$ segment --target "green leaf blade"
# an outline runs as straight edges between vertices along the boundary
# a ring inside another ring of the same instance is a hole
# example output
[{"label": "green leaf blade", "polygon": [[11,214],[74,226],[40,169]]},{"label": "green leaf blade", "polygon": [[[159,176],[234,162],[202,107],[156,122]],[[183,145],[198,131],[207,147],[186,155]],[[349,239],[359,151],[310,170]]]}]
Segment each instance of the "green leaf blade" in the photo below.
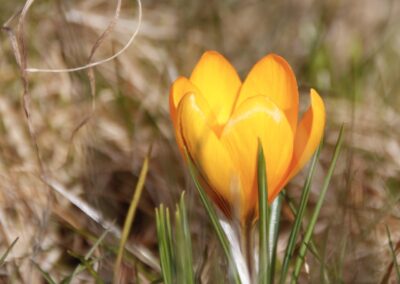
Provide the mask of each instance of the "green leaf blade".
[{"label": "green leaf blade", "polygon": [[241,284],[240,276],[238,270],[237,266],[232,258],[232,255],[230,249],[230,244],[220,223],[216,212],[211,202],[208,198],[206,193],[198,181],[196,177],[196,169],[187,152],[185,152],[190,174],[193,181],[196,189],[199,194],[200,198],[210,220],[225,255],[230,265],[231,272],[234,283]]},{"label": "green leaf blade", "polygon": [[292,277],[291,283],[297,283],[298,278],[303,264],[305,259],[305,255],[309,245],[315,225],[319,215],[328,187],[336,165],[337,160],[339,156],[343,140],[344,127],[342,126],[339,133],[334,152],[329,168],[322,187],[321,193],[317,202],[317,204],[312,215],[310,222],[307,227],[303,242],[302,243],[300,248],[298,257],[296,259],[295,265]]},{"label": "green leaf blade", "polygon": [[184,196],[184,192],[183,192],[180,199],[175,215],[176,225],[176,230],[175,228],[177,243],[176,241],[177,271],[177,279],[178,283],[195,284],[194,277],[193,265],[192,248],[191,239],[188,220],[187,213]]},{"label": "green leaf blade", "polygon": [[270,264],[269,279],[269,283],[274,283],[276,263],[277,246],[280,220],[280,215],[282,204],[283,196],[281,192],[276,198],[271,205],[271,210],[269,224],[269,254]]},{"label": "green leaf blade", "polygon": [[173,245],[172,242],[172,235],[170,223],[170,217],[168,208],[165,208],[162,203],[159,208],[156,208],[156,226],[159,245],[159,249],[161,268],[162,276],[165,284],[172,284],[174,279],[175,271],[174,262],[174,256],[172,250]]},{"label": "green leaf blade", "polygon": [[258,284],[267,284],[269,277],[269,251],[268,228],[268,191],[265,159],[263,149],[261,144],[259,140],[258,149],[257,169],[258,185],[258,191],[259,213],[259,257],[258,280]]},{"label": "green leaf blade", "polygon": [[280,282],[282,284],[286,282],[287,275],[289,268],[289,264],[293,254],[295,248],[298,235],[299,234],[305,211],[308,202],[311,186],[311,182],[314,175],[317,163],[320,153],[321,149],[321,145],[320,145],[313,157],[307,176],[303,186],[302,193],[300,200],[299,210],[297,210],[293,207],[294,211],[298,211],[294,214],[296,215],[294,223],[292,228],[290,234],[285,253],[281,271]]}]

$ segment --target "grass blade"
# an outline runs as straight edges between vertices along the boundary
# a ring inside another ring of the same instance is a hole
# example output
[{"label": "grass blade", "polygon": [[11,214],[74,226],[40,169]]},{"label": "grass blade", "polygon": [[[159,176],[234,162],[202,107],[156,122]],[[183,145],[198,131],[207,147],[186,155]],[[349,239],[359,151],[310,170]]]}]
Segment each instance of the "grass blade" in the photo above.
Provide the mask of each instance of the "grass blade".
[{"label": "grass blade", "polygon": [[[286,192],[282,191],[281,194],[282,196],[288,204],[290,210],[293,215],[296,216],[297,214],[297,209],[296,209],[294,204],[290,198],[291,197],[287,196]],[[312,238],[311,239],[309,243],[309,247],[310,251],[316,259],[317,260],[322,264],[322,259],[316,247]]]},{"label": "grass blade", "polygon": [[144,161],[142,167],[139,177],[131,203],[125,220],[123,229],[120,241],[118,253],[116,261],[114,267],[114,276],[113,283],[119,283],[120,271],[123,256],[125,249],[125,245],[127,241],[132,225],[141,195],[143,191],[149,165],[149,158],[151,150],[150,150]]},{"label": "grass blade", "polygon": [[317,204],[312,215],[310,222],[307,227],[303,242],[302,242],[298,256],[295,263],[295,266],[291,283],[296,283],[302,266],[304,262],[304,258],[312,236],[313,231],[323,203],[329,184],[335,168],[338,157],[340,152],[343,139],[343,131],[344,129],[342,125],[339,133],[334,152],[333,157],[331,161],[329,169],[324,181],[320,196],[317,202]]},{"label": "grass blade", "polygon": [[198,181],[196,177],[196,169],[188,154],[186,153],[186,159],[188,163],[189,167],[190,174],[194,182],[196,188],[200,196],[200,198],[205,208],[214,229],[220,243],[222,247],[224,253],[230,265],[232,276],[234,283],[239,284],[241,283],[240,276],[238,272],[237,266],[236,266],[231,254],[229,242],[224,232],[220,223],[216,212],[211,202],[208,198],[206,193]]},{"label": "grass blade", "polygon": [[[109,230],[105,230],[100,237],[99,237],[91,248],[85,256],[83,260],[88,261],[91,257],[100,244],[102,243],[106,236],[109,232]],[[62,280],[61,283],[65,284],[69,284],[74,278],[77,275],[85,269],[81,269],[85,266],[81,264],[79,264],[74,270],[71,275]]]},{"label": "grass blade", "polygon": [[89,261],[83,261],[83,265],[84,265],[86,269],[90,274],[93,278],[96,284],[103,284],[105,283],[100,277],[97,272],[93,269],[93,266],[91,262]]},{"label": "grass blade", "polygon": [[258,174],[257,172],[258,178],[259,216],[259,258],[258,281],[259,284],[267,284],[269,277],[269,258],[268,235],[268,191],[265,159],[263,149],[261,144],[259,140],[258,149]]},{"label": "grass blade", "polygon": [[[320,145],[313,157],[308,173],[308,174],[303,186],[302,193],[300,201],[299,209],[295,215],[296,215],[294,223],[292,228],[290,234],[283,261],[280,279],[281,284],[285,283],[287,275],[289,268],[289,264],[294,252],[295,247],[297,238],[300,231],[301,226],[309,196],[311,186],[311,182],[314,174],[321,149],[321,145]],[[296,212],[296,210],[293,206],[294,211]]]},{"label": "grass blade", "polygon": [[388,238],[388,241],[392,256],[393,260],[393,264],[396,270],[397,278],[398,283],[400,283],[400,270],[399,265],[398,263],[396,254],[395,249],[392,242],[390,231],[387,225],[386,226],[386,230]]},{"label": "grass blade", "polygon": [[[84,256],[81,256],[71,251],[68,251],[68,254],[73,257],[80,261],[80,267],[76,275],[85,270],[89,272],[95,281],[95,283],[101,284],[105,282],[99,277],[99,276],[97,272],[93,269],[93,265],[98,262],[101,261],[101,258],[95,259],[86,260]],[[65,283],[63,282],[67,280],[64,280],[59,283]],[[68,278],[67,278],[68,280],[70,279]]]},{"label": "grass blade", "polygon": [[34,266],[39,270],[43,278],[45,279],[46,283],[51,284],[56,284],[56,283],[52,278],[49,273],[45,271],[40,267],[38,263],[34,262],[33,261]]},{"label": "grass blade", "polygon": [[10,252],[11,252],[12,249],[19,239],[19,237],[17,237],[11,244],[4,253],[1,257],[0,260],[0,268],[5,262],[5,260]]},{"label": "grass blade", "polygon": [[192,250],[191,237],[188,223],[186,206],[185,204],[184,193],[182,193],[178,207],[176,211],[176,228],[175,232],[176,234],[177,266],[177,282],[180,283],[195,284],[194,277],[192,254]]},{"label": "grass blade", "polygon": [[269,283],[274,283],[274,278],[276,263],[276,258],[277,248],[278,236],[280,221],[280,217],[283,195],[279,194],[276,198],[271,205],[271,208],[269,224],[269,249],[268,247],[270,263],[269,279]]},{"label": "grass blade", "polygon": [[162,203],[159,208],[156,208],[156,223],[157,231],[159,246],[159,250],[161,266],[161,270],[163,278],[165,284],[172,284],[174,279],[175,272],[174,261],[174,257],[172,249],[173,246],[172,241],[172,234],[170,221],[170,217],[168,208],[165,208]]}]

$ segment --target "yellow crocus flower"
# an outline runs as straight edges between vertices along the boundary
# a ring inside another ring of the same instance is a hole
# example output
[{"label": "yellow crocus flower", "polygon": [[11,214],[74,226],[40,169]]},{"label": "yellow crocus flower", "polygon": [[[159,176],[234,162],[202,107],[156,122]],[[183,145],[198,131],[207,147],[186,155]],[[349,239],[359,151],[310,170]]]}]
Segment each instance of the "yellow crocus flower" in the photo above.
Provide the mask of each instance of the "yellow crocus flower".
[{"label": "yellow crocus flower", "polygon": [[323,101],[315,90],[310,91],[310,106],[298,124],[298,111],[299,97],[296,79],[288,63],[280,56],[273,54],[267,55],[254,65],[244,82],[242,83],[235,69],[222,55],[214,51],[208,51],[203,54],[189,78],[180,77],[173,83],[170,93],[170,111],[178,145],[182,153],[186,149],[198,172],[198,178],[210,197],[228,217],[237,214],[241,221],[255,220],[258,194],[257,185],[257,156],[258,140],[260,140],[264,150],[267,171],[268,201],[272,202],[289,180],[299,172],[311,157],[320,143],[325,124],[325,110]]}]

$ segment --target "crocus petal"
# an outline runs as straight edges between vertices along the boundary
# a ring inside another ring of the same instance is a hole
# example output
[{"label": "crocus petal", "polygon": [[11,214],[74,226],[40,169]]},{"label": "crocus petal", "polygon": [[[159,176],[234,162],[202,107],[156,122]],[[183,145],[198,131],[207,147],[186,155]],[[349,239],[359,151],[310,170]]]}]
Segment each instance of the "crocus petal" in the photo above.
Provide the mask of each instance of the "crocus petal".
[{"label": "crocus petal", "polygon": [[280,110],[278,106],[265,96],[255,96],[244,101],[234,113],[224,129],[221,137],[221,141],[228,150],[236,167],[240,173],[244,195],[247,196],[248,204],[244,205],[250,208],[254,207],[257,196],[257,156],[258,140],[260,139],[263,147],[266,161],[268,189],[268,196],[272,196],[278,189],[277,187],[283,178],[290,163],[293,149],[293,135],[292,130],[284,113]]},{"label": "crocus petal", "polygon": [[175,132],[176,140],[180,151],[184,155],[184,146],[182,136],[178,126],[179,122],[179,118],[177,110],[180,102],[184,96],[190,93],[192,94],[196,94],[200,96],[200,91],[186,78],[181,76],[174,82],[170,89],[169,103],[171,119],[173,123]]},{"label": "crocus petal", "polygon": [[212,190],[215,195],[220,196],[230,204],[232,204],[237,201],[231,190],[232,182],[232,177],[235,176],[231,159],[227,151],[223,146],[212,129],[212,122],[209,121],[210,110],[206,101],[200,96],[189,92],[181,101],[178,107],[178,117],[179,129],[183,138],[183,141],[190,157],[195,164],[202,178],[208,186],[208,190]]},{"label": "crocus petal", "polygon": [[228,61],[220,54],[214,51],[209,51],[204,53],[191,74],[190,81],[199,88],[203,96],[208,103],[216,117],[219,125],[222,125],[226,123],[232,111],[233,105],[236,99],[241,83],[241,81],[236,71]]},{"label": "crocus petal", "polygon": [[310,94],[310,106],[303,116],[301,121],[298,126],[294,142],[294,147],[293,156],[287,177],[283,183],[282,187],[302,169],[309,160],[319,145],[324,131],[326,117],[324,104],[322,99],[314,89],[311,89]]},{"label": "crocus petal", "polygon": [[267,96],[272,101],[285,113],[291,126],[293,132],[294,134],[297,126],[299,97],[296,79],[290,66],[282,57],[274,54],[269,54],[255,64],[249,73],[241,88],[236,105],[236,107],[240,107],[240,104],[247,99],[254,96],[261,95]]},{"label": "crocus petal", "polygon": [[177,110],[179,103],[184,96],[189,93],[192,93],[199,94],[200,92],[197,87],[192,84],[186,77],[181,76],[175,80],[170,89],[169,103],[171,118],[173,122],[175,128],[176,128],[177,114]]}]

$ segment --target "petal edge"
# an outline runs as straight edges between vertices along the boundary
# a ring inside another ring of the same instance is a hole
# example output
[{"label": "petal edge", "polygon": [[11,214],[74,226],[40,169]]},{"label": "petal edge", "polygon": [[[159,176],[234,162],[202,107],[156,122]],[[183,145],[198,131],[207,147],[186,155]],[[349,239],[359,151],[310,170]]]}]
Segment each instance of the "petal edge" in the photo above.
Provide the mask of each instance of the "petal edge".
[{"label": "petal edge", "polygon": [[326,117],[324,102],[317,92],[313,89],[310,90],[310,106],[303,116],[297,128],[297,131],[295,136],[293,156],[287,176],[282,186],[283,186],[302,169],[312,156],[320,143],[323,135]]}]

